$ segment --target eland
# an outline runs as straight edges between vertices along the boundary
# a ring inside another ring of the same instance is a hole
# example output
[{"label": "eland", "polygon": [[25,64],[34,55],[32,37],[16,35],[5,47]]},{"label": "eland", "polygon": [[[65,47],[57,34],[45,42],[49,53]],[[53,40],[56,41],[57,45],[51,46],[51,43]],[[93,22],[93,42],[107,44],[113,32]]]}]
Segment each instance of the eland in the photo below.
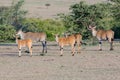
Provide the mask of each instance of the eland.
[{"label": "eland", "polygon": [[21,50],[23,47],[27,47],[28,48],[30,52],[30,56],[32,56],[32,40],[30,39],[25,39],[21,40],[17,39],[20,37],[17,35],[16,35],[16,42],[18,45],[19,53],[19,57],[21,57]]},{"label": "eland", "polygon": [[55,35],[55,39],[59,46],[60,46],[61,56],[63,55],[63,47],[67,45],[70,45],[71,47],[72,56],[74,56],[75,48],[76,43],[78,47],[78,53],[80,53],[80,48],[82,40],[82,38],[81,34],[77,33],[79,34],[74,34],[67,36],[63,37],[59,37],[59,35],[57,34]]},{"label": "eland", "polygon": [[25,32],[27,33],[24,32],[20,29],[17,33],[16,35],[18,35],[22,38],[20,39],[30,39],[34,42],[41,42],[43,47],[42,53],[47,53],[47,45],[46,36],[47,38],[46,33],[42,32]]},{"label": "eland", "polygon": [[71,45],[72,56],[74,56],[75,46],[75,39],[74,35],[73,35],[66,37],[59,37],[59,35],[57,33],[55,36],[55,39],[58,44],[60,48],[61,54],[60,56],[63,56],[63,47],[67,45]]},{"label": "eland", "polygon": [[93,26],[89,25],[88,29],[92,31],[92,35],[98,39],[99,43],[99,49],[101,52],[102,48],[102,40],[108,40],[110,44],[110,50],[113,50],[113,45],[114,35],[114,31],[110,30],[96,30],[96,26]]}]

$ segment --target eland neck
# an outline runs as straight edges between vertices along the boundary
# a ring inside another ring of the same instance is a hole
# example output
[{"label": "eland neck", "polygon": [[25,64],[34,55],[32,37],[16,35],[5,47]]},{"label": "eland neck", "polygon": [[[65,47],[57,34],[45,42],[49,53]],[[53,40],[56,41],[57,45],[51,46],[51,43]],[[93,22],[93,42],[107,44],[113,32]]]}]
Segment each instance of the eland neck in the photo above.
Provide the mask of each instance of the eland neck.
[{"label": "eland neck", "polygon": [[97,34],[97,30],[96,29],[92,29],[92,35],[95,37]]},{"label": "eland neck", "polygon": [[21,36],[19,37],[22,39],[24,39],[24,32],[22,32],[21,30],[16,34]]},{"label": "eland neck", "polygon": [[18,45],[18,37],[16,35],[16,42]]},{"label": "eland neck", "polygon": [[22,32],[20,36],[21,36],[21,39],[24,39],[24,33]]},{"label": "eland neck", "polygon": [[59,39],[57,35],[55,37],[56,42],[58,43],[58,39]]}]

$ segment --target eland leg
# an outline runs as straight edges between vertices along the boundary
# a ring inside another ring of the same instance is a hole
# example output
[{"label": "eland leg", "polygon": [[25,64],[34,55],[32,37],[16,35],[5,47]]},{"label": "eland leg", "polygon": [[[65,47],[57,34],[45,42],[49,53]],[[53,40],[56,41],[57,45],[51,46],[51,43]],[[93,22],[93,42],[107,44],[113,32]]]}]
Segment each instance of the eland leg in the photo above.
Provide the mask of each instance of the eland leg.
[{"label": "eland leg", "polygon": [[113,39],[111,39],[110,41],[109,39],[110,47],[110,51],[113,50]]},{"label": "eland leg", "polygon": [[19,49],[19,57],[21,57],[21,49]]},{"label": "eland leg", "polygon": [[46,41],[42,42],[43,49],[42,52],[43,54],[44,52],[47,53],[47,42]]},{"label": "eland leg", "polygon": [[45,53],[47,53],[47,41],[45,41]]},{"label": "eland leg", "polygon": [[32,57],[32,46],[29,47],[30,56]]},{"label": "eland leg", "polygon": [[80,52],[81,44],[81,43],[78,43],[78,52],[76,53],[82,53]]},{"label": "eland leg", "polygon": [[28,50],[24,50],[26,51],[24,52],[29,54],[30,52],[28,48],[27,49]]},{"label": "eland leg", "polygon": [[72,56],[74,56],[75,47],[73,45],[72,48]]},{"label": "eland leg", "polygon": [[44,53],[44,49],[45,45],[43,41],[42,43],[42,47],[43,47],[42,53]]},{"label": "eland leg", "polygon": [[99,51],[102,51],[102,42],[103,41],[99,40]]},{"label": "eland leg", "polygon": [[63,56],[63,47],[60,46],[60,52],[61,50],[60,56]]}]

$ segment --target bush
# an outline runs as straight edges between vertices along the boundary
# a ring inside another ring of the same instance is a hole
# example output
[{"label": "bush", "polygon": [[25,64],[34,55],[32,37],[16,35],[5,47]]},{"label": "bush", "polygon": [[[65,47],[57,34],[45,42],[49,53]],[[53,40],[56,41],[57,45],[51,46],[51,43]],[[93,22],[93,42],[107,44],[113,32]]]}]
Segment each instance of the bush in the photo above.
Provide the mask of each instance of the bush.
[{"label": "bush", "polygon": [[52,33],[56,33],[60,34],[64,32],[65,32],[66,29],[65,28],[62,22],[60,21],[55,20],[51,19],[41,20],[42,19],[30,18],[25,20],[24,20],[22,25],[24,26],[23,29],[24,32],[30,32],[28,31],[35,32],[46,32],[47,36],[47,39],[51,41],[52,40],[54,40]]},{"label": "bush", "polygon": [[0,25],[0,41],[4,41],[4,42],[13,40],[16,39],[12,36],[15,34],[15,30],[13,26],[7,25]]}]

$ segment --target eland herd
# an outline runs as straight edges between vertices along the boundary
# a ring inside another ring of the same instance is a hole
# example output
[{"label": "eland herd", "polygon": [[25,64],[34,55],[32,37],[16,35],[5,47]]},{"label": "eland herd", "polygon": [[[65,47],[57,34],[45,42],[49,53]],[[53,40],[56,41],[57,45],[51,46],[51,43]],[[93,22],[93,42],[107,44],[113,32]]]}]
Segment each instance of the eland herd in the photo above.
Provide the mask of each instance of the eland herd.
[{"label": "eland herd", "polygon": [[[32,56],[32,46],[33,42],[41,42],[42,44],[43,50],[42,48],[42,53],[47,53],[47,43],[46,39],[47,37],[46,33],[42,32],[28,32],[24,33],[21,29],[16,33],[16,42],[18,46],[19,54],[19,58],[21,55],[21,51],[22,47],[27,47],[30,53],[30,56]],[[53,34],[55,37],[55,39],[58,44],[60,48],[60,56],[63,56],[63,47],[67,45],[70,45],[71,47],[71,52],[73,57],[75,52],[75,47],[77,44],[78,48],[77,53],[80,53],[80,49],[82,42],[82,35],[79,33],[75,33],[77,34],[72,34],[68,36],[63,37],[59,37],[59,35],[57,34]],[[110,44],[110,50],[113,50],[113,45],[114,35],[114,31],[110,30],[96,30],[96,26],[91,26],[90,24],[88,28],[87,26],[88,30],[90,30],[92,32],[92,36],[96,37],[98,39],[99,43],[99,49],[101,52],[102,48],[102,40],[108,40],[108,41]]]}]

